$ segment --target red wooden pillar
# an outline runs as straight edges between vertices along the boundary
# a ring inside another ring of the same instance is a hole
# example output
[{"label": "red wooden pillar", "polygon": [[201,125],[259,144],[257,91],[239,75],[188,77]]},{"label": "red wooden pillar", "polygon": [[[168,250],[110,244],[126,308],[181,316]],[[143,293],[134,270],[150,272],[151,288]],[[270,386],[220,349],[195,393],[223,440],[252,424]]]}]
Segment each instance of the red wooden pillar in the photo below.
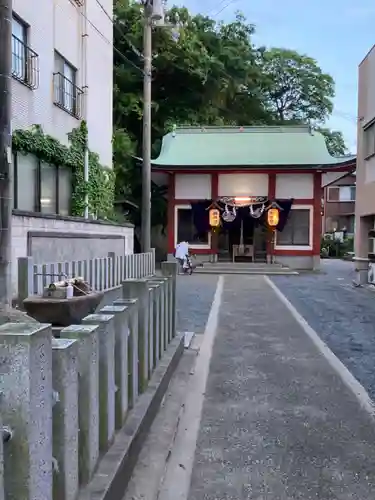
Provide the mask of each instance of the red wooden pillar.
[{"label": "red wooden pillar", "polygon": [[321,173],[316,172],[314,175],[313,201],[313,238],[312,247],[314,256],[320,255],[321,237],[322,224],[321,207],[322,188],[321,184],[322,180],[321,177]]},{"label": "red wooden pillar", "polygon": [[[272,201],[275,199],[276,193],[276,174],[272,173],[271,172],[268,176],[268,199]],[[271,235],[269,232],[267,240],[267,261],[269,258],[272,263],[272,258],[274,250],[274,244],[271,239]]]},{"label": "red wooden pillar", "polygon": [[169,173],[168,178],[168,183],[167,206],[167,248],[168,254],[173,254],[175,249],[175,187],[175,177],[173,173]]}]

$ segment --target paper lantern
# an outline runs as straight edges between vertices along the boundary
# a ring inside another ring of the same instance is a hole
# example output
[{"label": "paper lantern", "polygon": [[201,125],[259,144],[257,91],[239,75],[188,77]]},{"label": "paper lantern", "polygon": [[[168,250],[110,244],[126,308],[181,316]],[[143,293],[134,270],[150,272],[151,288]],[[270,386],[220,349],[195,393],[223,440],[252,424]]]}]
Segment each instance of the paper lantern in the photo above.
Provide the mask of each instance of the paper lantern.
[{"label": "paper lantern", "polygon": [[272,227],[276,227],[278,225],[279,221],[279,210],[276,208],[270,208],[267,213],[267,219],[268,225]]},{"label": "paper lantern", "polygon": [[209,212],[209,223],[211,227],[218,227],[220,224],[220,211],[217,209],[211,209]]}]

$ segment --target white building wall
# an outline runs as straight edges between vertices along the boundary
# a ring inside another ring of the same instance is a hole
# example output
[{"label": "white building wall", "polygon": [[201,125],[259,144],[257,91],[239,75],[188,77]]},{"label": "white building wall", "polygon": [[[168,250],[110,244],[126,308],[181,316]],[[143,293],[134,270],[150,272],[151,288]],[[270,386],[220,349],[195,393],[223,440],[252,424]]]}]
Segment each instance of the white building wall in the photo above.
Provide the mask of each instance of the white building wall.
[{"label": "white building wall", "polygon": [[[13,11],[30,26],[28,34],[28,44],[39,56],[39,66],[40,70],[39,87],[35,90],[31,90],[16,80],[12,79],[12,129],[27,128],[35,124],[40,124],[45,132],[57,138],[63,143],[67,143],[67,135],[71,130],[79,125],[79,121],[53,104],[54,51],[57,50],[72,65],[77,69],[77,83],[87,94],[83,101],[83,118],[87,120],[89,133],[89,145],[92,150],[98,153],[102,164],[110,167],[112,163],[112,84],[113,80],[112,23],[100,8],[96,2],[85,2],[83,7],[75,6],[74,0],[37,0],[37,3],[29,0],[13,0]],[[102,0],[103,5],[111,16],[113,0]]]},{"label": "white building wall", "polygon": [[218,195],[231,197],[236,196],[268,196],[268,174],[252,174],[242,173],[240,174],[219,174],[218,189]]},{"label": "white building wall", "polygon": [[276,190],[275,197],[283,199],[295,198],[304,199],[314,199],[314,179],[312,174],[302,174],[276,174]]},{"label": "white building wall", "polygon": [[[103,165],[112,166],[112,160],[113,86],[113,25],[111,21],[104,13],[96,1],[86,1],[87,7],[87,17],[92,24],[86,22],[88,35],[87,56],[87,121],[89,133],[89,147],[100,155]],[[101,0],[100,2],[108,14],[112,17],[113,5],[113,0]]]},{"label": "white building wall", "polygon": [[175,199],[180,200],[200,200],[211,199],[211,174],[175,174]]}]

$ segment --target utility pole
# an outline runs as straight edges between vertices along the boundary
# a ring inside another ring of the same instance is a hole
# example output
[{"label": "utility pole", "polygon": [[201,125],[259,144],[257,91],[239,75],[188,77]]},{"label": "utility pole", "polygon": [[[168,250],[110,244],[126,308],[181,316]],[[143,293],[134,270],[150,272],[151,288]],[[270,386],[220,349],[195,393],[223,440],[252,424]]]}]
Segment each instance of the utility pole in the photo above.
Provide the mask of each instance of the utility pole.
[{"label": "utility pole", "polygon": [[0,307],[3,309],[10,308],[12,304],[11,273],[11,235],[12,213],[12,197],[11,164],[12,160],[11,141],[11,84],[12,62],[12,0],[0,0]]},{"label": "utility pole", "polygon": [[152,63],[152,8],[153,10],[152,0],[146,0],[144,6],[144,32],[143,41],[144,71],[143,96],[143,153],[142,176],[142,199],[141,222],[141,248],[143,252],[149,252],[151,248],[151,118],[151,109]]}]

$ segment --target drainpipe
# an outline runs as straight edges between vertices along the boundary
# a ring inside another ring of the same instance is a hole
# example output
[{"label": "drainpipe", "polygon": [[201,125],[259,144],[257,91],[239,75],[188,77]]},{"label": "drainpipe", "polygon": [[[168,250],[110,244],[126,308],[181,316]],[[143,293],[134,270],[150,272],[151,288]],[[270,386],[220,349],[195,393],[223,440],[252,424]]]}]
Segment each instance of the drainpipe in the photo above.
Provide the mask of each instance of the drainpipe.
[{"label": "drainpipe", "polygon": [[[86,144],[84,160],[84,181],[86,185],[86,187],[89,180],[89,153],[87,141]],[[84,213],[84,218],[87,219],[89,218],[89,211],[88,202],[89,202],[88,198],[88,194],[86,191],[84,202],[85,206]]]}]

